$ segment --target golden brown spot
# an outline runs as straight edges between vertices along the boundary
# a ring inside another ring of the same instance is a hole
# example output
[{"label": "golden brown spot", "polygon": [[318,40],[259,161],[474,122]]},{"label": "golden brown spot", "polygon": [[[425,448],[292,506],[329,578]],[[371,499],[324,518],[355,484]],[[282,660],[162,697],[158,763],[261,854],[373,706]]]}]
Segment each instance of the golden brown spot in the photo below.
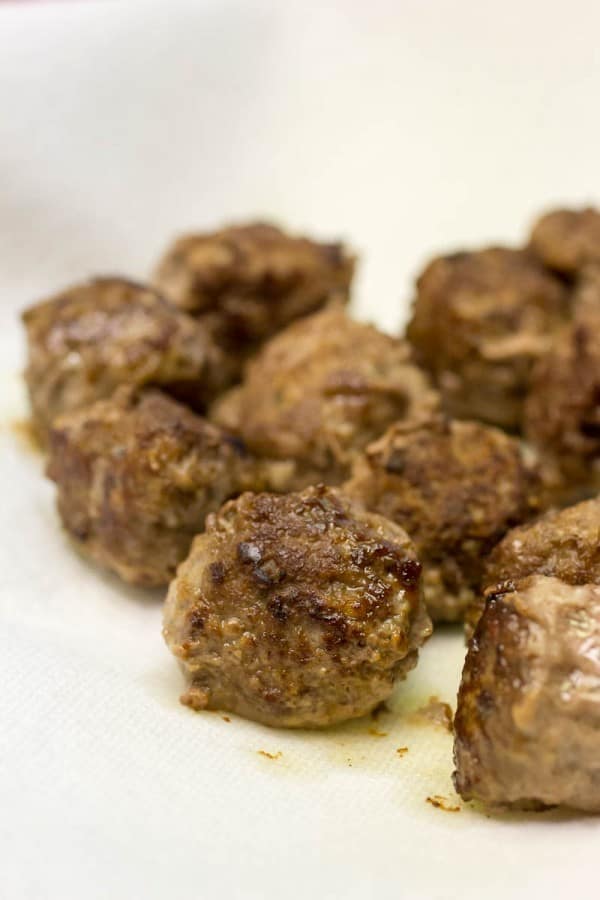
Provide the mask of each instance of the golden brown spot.
[{"label": "golden brown spot", "polygon": [[272,760],[276,760],[282,757],[282,752],[278,751],[273,754],[261,749],[257,751],[258,754],[268,759]]},{"label": "golden brown spot", "polygon": [[388,733],[386,732],[381,731],[374,727],[372,727],[368,729],[368,733],[373,736],[376,737],[380,738],[382,737],[386,737]]},{"label": "golden brown spot", "polygon": [[407,754],[409,749],[407,746],[403,746],[396,749],[396,753],[401,757],[402,757]]},{"label": "golden brown spot", "polygon": [[38,454],[43,453],[43,448],[33,422],[29,419],[15,419],[8,424],[13,434],[18,440],[22,447],[30,452]]},{"label": "golden brown spot", "polygon": [[462,807],[451,805],[446,797],[439,795],[434,795],[426,797],[426,802],[438,809],[448,812],[459,812]]}]

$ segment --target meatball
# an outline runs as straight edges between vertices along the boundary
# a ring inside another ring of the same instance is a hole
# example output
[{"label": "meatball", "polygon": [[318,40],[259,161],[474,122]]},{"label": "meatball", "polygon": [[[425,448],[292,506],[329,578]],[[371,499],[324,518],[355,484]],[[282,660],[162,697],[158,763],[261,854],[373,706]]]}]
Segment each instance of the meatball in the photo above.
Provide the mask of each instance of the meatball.
[{"label": "meatball", "polygon": [[291,236],[273,226],[259,223],[224,228],[213,233],[191,235],[180,238],[167,250],[154,275],[155,284],[171,301],[184,310],[207,321],[220,342],[243,357],[260,343],[293,320],[316,310],[334,295],[346,300],[349,294],[355,260],[340,243],[322,244],[304,238]]},{"label": "meatball", "polygon": [[555,493],[558,503],[581,498],[582,493],[597,490],[600,483],[600,279],[598,270],[588,270],[574,297],[574,318],[569,326],[558,333],[551,348],[535,366],[525,407],[525,433],[545,461],[548,484]]},{"label": "meatball", "polygon": [[260,475],[239,441],[155,389],[135,390],[123,385],[112,398],[66,414],[56,419],[50,431],[48,475],[56,482],[58,510],[65,528],[82,552],[118,574],[128,582],[148,586],[167,584],[180,561],[186,556],[194,536],[203,529],[205,517],[232,496],[251,487],[263,487]]},{"label": "meatball", "polygon": [[403,526],[414,541],[423,569],[424,595],[428,610],[434,621],[459,621],[479,589],[484,556],[512,526],[527,519],[537,510],[541,500],[536,468],[517,440],[496,429],[479,423],[440,419],[414,425],[395,424],[356,462],[351,479],[343,488],[368,508]]},{"label": "meatball", "polygon": [[418,649],[432,632],[419,587],[420,566],[408,536],[400,527],[355,506],[341,491],[320,485],[292,495],[244,494],[208,518],[206,533],[197,537],[169,590],[164,615],[164,635],[169,648],[180,661],[191,685],[181,701],[196,709],[222,708],[275,727],[325,726],[365,714],[390,695],[395,682],[416,665]]},{"label": "meatball", "polygon": [[534,521],[511,529],[491,552],[485,561],[481,583],[484,592],[476,595],[465,613],[466,634],[470,639],[484,609],[486,595],[493,593],[505,583],[516,581],[534,574],[554,576],[569,584],[600,583],[600,497],[559,510],[552,510]]},{"label": "meatball", "polygon": [[564,509],[550,511],[536,521],[511,530],[490,554],[485,566],[484,585],[492,588],[506,581],[518,580],[535,573],[555,576],[568,584],[600,583],[600,498],[595,498]]},{"label": "meatball", "polygon": [[545,270],[533,256],[525,251],[495,247],[475,252],[463,252],[434,259],[417,280],[417,295],[406,335],[417,350],[419,362],[430,371],[441,391],[446,409],[453,417],[478,419],[509,429],[520,429],[523,403],[532,363],[547,350],[552,335],[565,319],[569,309],[568,293],[559,280]]},{"label": "meatball", "polygon": [[544,264],[567,277],[575,276],[584,266],[590,263],[600,264],[600,211],[593,208],[585,208],[578,210],[569,210],[561,209],[550,212],[541,217],[534,227],[531,234],[531,247]]},{"label": "meatball", "polygon": [[459,692],[455,722],[455,787],[465,800],[476,798],[489,804],[531,807],[561,804],[587,811],[600,811],[600,757],[597,738],[600,733],[600,585],[569,585],[552,576],[532,575],[490,596],[466,656]]},{"label": "meatball", "polygon": [[152,289],[118,278],[100,278],[74,287],[25,311],[23,316],[28,338],[28,360],[26,375],[34,419],[42,438],[56,415],[109,396],[122,383],[139,385],[151,383],[187,400],[200,408],[231,380],[225,371],[223,355],[199,323],[172,307]]},{"label": "meatball", "polygon": [[427,414],[437,408],[438,400],[427,379],[413,364],[409,348],[404,342],[379,332],[373,327],[350,320],[339,306],[334,306],[292,325],[271,340],[248,366],[242,386],[225,395],[213,411],[216,421],[240,434],[251,449],[259,455],[296,461],[296,472],[290,486],[298,488],[321,481],[331,484],[340,483],[348,476],[353,457],[393,421]]}]

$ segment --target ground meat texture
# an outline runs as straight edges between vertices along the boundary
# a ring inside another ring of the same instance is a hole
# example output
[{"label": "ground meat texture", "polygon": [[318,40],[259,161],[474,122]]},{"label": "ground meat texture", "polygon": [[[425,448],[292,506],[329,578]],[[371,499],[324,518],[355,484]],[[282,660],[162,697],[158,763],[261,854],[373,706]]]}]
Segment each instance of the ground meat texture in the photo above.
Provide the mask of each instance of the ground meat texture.
[{"label": "ground meat texture", "polygon": [[600,585],[569,585],[551,576],[533,575],[490,597],[470,645],[463,670],[455,721],[455,787],[464,799],[478,799],[488,804],[530,807],[561,804],[591,812],[600,812],[600,755],[597,748],[600,731]]},{"label": "ground meat texture", "polygon": [[413,364],[409,347],[402,341],[381,333],[373,327],[350,320],[340,307],[335,306],[292,325],[271,340],[248,366],[245,380],[241,387],[224,396],[212,413],[219,423],[238,432],[253,451],[260,455],[296,461],[296,473],[290,485],[297,488],[321,481],[331,484],[339,483],[347,477],[354,457],[392,422],[428,414],[438,406],[438,396],[431,388],[425,375]]},{"label": "ground meat texture", "polygon": [[456,417],[479,419],[505,428],[519,430],[521,423],[523,401],[532,365],[548,348],[551,336],[568,315],[569,303],[567,288],[526,251],[495,247],[475,252],[462,252],[434,259],[417,280],[417,294],[407,335],[417,350],[419,360],[432,374],[442,393],[447,412]]},{"label": "ground meat texture", "polygon": [[541,217],[534,227],[531,234],[531,248],[545,265],[569,278],[574,276],[590,263],[600,264],[600,211],[593,208],[584,208],[579,210],[571,210],[561,209],[550,212]]},{"label": "ground meat texture", "polygon": [[224,228],[213,233],[191,235],[180,238],[167,251],[155,272],[154,283],[180,308],[208,321],[219,341],[242,357],[255,349],[258,344],[295,319],[315,311],[333,296],[347,300],[354,268],[354,259],[340,243],[318,243],[305,238],[292,236],[271,225],[250,224]]},{"label": "ground meat texture", "polygon": [[147,586],[165,585],[172,578],[179,562],[186,556],[194,536],[203,529],[206,515],[232,496],[253,486],[261,488],[264,483],[238,441],[157,390],[138,391],[122,386],[112,398],[59,417],[50,430],[48,475],[56,482],[58,510],[64,526],[80,550],[131,583]]},{"label": "ground meat texture", "polygon": [[55,416],[108,396],[122,383],[137,385],[152,383],[161,387],[200,408],[231,380],[226,371],[223,355],[201,325],[171,306],[152,289],[117,278],[100,278],[72,288],[27,310],[23,316],[28,338],[28,360],[26,374],[34,420],[43,437]]},{"label": "ground meat texture", "polygon": [[420,592],[420,567],[412,544],[402,528],[356,506],[338,490],[321,486],[290,494],[244,494],[209,518],[206,533],[197,537],[169,590],[164,615],[164,636],[170,649],[180,661],[190,684],[181,701],[196,709],[222,708],[273,726],[300,727],[325,726],[365,714],[389,696],[395,683],[416,665],[418,649],[432,631]]},{"label": "ground meat texture", "polygon": [[349,494],[372,510],[403,526],[413,539],[423,566],[423,579],[426,604],[433,621],[459,621],[478,592],[485,555],[511,527],[531,517],[538,509],[541,501],[539,480],[534,462],[530,460],[518,441],[494,428],[478,423],[437,419],[414,426],[395,424],[356,461],[351,480],[343,487]]},{"label": "ground meat texture", "polygon": [[595,498],[564,509],[551,511],[535,521],[511,530],[491,553],[486,563],[484,579],[484,586],[492,588],[506,581],[518,580],[533,574],[541,574],[555,576],[568,584],[600,583],[600,498]]},{"label": "ground meat texture", "polygon": [[476,596],[466,613],[466,630],[468,637],[472,635],[484,608],[486,595],[495,592],[502,584],[518,580],[534,574],[554,576],[569,584],[600,584],[600,497],[559,510],[552,510],[535,521],[515,528],[508,532],[487,558],[481,583],[484,591]]},{"label": "ground meat texture", "polygon": [[590,270],[582,281],[575,295],[573,322],[556,336],[552,347],[537,364],[532,375],[530,388],[525,407],[525,429],[528,439],[538,450],[545,462],[548,484],[555,494],[557,502],[567,502],[580,498],[585,491],[594,492],[600,485],[600,278],[597,270]]}]

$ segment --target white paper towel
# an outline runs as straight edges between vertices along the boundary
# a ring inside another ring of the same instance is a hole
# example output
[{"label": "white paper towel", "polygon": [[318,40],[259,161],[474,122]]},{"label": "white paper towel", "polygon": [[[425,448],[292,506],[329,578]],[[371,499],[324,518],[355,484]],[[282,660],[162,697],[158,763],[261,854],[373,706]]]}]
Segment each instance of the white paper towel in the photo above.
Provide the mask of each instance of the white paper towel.
[{"label": "white paper towel", "polygon": [[350,239],[365,255],[355,310],[392,328],[404,317],[411,276],[429,253],[466,242],[519,240],[536,209],[557,201],[599,200],[598,171],[600,71],[594,66],[600,11],[595,3],[573,2],[563,9],[512,0],[494,8],[468,1],[310,4],[213,2],[8,5],[0,7],[0,192],[1,528],[0,895],[4,898],[345,898],[561,897],[596,883],[598,820],[556,813],[492,818],[464,806],[455,814],[434,808],[425,798],[440,793],[453,805],[451,736],[410,716],[432,693],[453,704],[464,650],[459,632],[439,632],[428,645],[418,669],[395,694],[392,714],[318,734],[278,732],[220,714],[195,714],[177,704],[182,680],[160,637],[160,595],[131,590],[77,557],[58,527],[51,488],[16,422],[25,415],[21,381],[22,343],[16,315],[27,303],[92,272],[122,272],[142,278],[175,231],[259,215],[280,218],[293,227]]}]

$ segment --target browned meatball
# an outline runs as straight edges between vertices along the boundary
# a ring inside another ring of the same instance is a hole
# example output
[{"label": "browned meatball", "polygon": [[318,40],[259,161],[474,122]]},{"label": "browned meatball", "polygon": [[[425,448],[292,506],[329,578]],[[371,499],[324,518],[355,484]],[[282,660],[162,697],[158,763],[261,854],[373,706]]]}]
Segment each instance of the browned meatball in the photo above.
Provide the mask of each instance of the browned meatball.
[{"label": "browned meatball", "polygon": [[484,586],[492,588],[506,581],[518,580],[532,574],[540,574],[556,576],[568,584],[600,583],[600,498],[595,498],[561,510],[548,512],[537,521],[512,529],[491,553],[486,563],[483,582]]},{"label": "browned meatball", "polygon": [[279,459],[292,459],[297,464],[293,486],[300,487],[320,481],[335,484],[347,477],[353,459],[364,446],[380,434],[391,422],[429,414],[438,404],[437,395],[430,387],[426,378],[412,363],[410,351],[405,343],[382,333],[370,326],[350,320],[341,308],[334,306],[292,325],[271,340],[248,366],[245,381],[231,394],[226,394],[214,410],[215,419],[225,427],[237,431],[255,453]]},{"label": "browned meatball", "polygon": [[207,321],[221,343],[243,356],[294,319],[315,311],[334,295],[346,300],[349,294],[355,260],[340,243],[322,244],[300,237],[291,236],[271,225],[257,223],[227,227],[212,233],[190,235],[180,238],[167,250],[154,275],[155,283],[177,306]]},{"label": "browned meatball", "polygon": [[420,567],[410,540],[402,528],[356,506],[338,490],[319,486],[292,495],[245,494],[208,518],[206,533],[197,537],[169,590],[164,617],[164,635],[169,648],[178,657],[191,684],[181,701],[196,709],[223,708],[272,726],[323,726],[363,715],[390,695],[395,682],[416,665],[418,649],[432,631],[419,588]]},{"label": "browned meatball", "polygon": [[205,517],[232,496],[248,488],[265,484],[240,442],[170,398],[153,389],[140,392],[122,386],[112,398],[58,417],[50,431],[48,475],[56,482],[58,509],[66,530],[83,552],[131,583],[150,586],[168,583],[190,546],[193,536],[203,529]]},{"label": "browned meatball", "polygon": [[600,812],[600,585],[569,585],[551,576],[533,575],[490,597],[469,648],[460,685],[455,723],[455,786],[464,799],[476,798],[492,805],[532,806],[561,804],[588,811]]},{"label": "browned meatball", "polygon": [[535,366],[525,407],[525,431],[529,440],[544,458],[549,486],[554,490],[558,501],[563,502],[580,498],[582,492],[597,490],[600,485],[600,279],[598,270],[588,270],[574,297],[574,318],[572,324],[558,333],[551,348]]},{"label": "browned meatball", "polygon": [[28,362],[26,372],[34,419],[42,437],[56,415],[108,396],[122,383],[138,385],[152,383],[184,398],[200,408],[230,379],[225,371],[223,355],[200,324],[172,307],[151,289],[119,278],[101,278],[74,287],[27,310],[23,316],[28,338]]},{"label": "browned meatball", "polygon": [[479,423],[451,421],[438,418],[429,422],[413,425],[394,424],[377,442],[370,445],[355,465],[352,477],[343,489],[370,509],[402,525],[413,539],[422,564],[425,600],[433,621],[458,621],[478,591],[485,555],[512,526],[527,519],[538,509],[540,501],[539,481],[534,463],[527,457],[518,441],[493,428]]},{"label": "browned meatball", "polygon": [[560,510],[551,510],[537,520],[511,529],[488,556],[485,562],[481,583],[483,590],[475,596],[466,613],[466,634],[471,637],[485,606],[486,595],[493,593],[503,584],[519,580],[533,574],[540,574],[557,577],[569,585],[600,583],[600,497]]},{"label": "browned meatball", "polygon": [[475,252],[464,252],[434,259],[417,280],[417,296],[406,334],[417,350],[419,360],[432,374],[442,393],[446,409],[453,417],[478,419],[510,429],[519,429],[521,422],[523,400],[533,362],[547,350],[551,336],[568,314],[568,294],[564,286],[531,255],[524,251],[495,247]]},{"label": "browned meatball", "polygon": [[584,208],[577,210],[560,209],[548,213],[541,217],[535,225],[531,234],[531,248],[547,266],[567,276],[573,276],[589,263],[600,263],[600,211],[593,208]]}]

